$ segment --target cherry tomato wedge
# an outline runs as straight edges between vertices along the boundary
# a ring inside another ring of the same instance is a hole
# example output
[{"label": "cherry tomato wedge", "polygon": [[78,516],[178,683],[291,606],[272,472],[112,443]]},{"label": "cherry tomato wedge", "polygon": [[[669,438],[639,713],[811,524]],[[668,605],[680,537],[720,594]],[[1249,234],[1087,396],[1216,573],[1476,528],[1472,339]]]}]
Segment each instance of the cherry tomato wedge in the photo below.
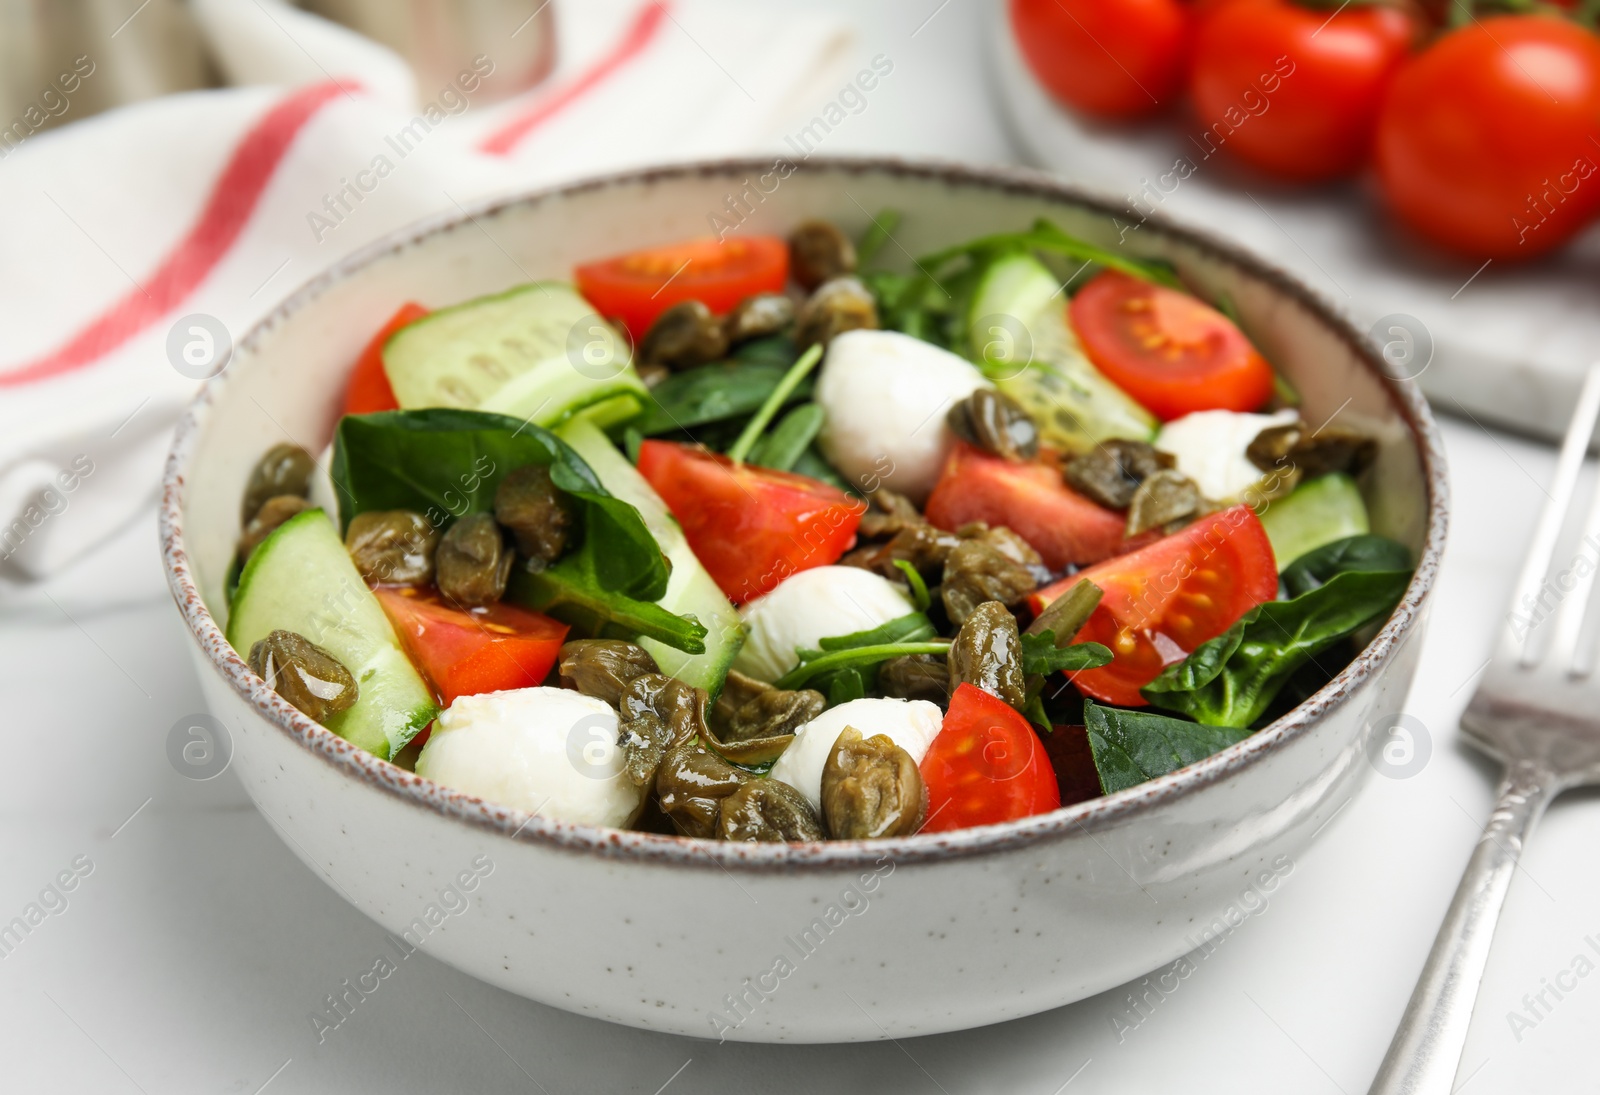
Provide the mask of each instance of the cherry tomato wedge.
[{"label": "cherry tomato wedge", "polygon": [[1079,110],[1105,118],[1129,118],[1152,113],[1177,101],[1186,63],[1190,17],[1180,0],[1011,0],[1010,15],[1014,37],[1027,66],[1052,97]]},{"label": "cherry tomato wedge", "polygon": [[999,699],[969,683],[961,683],[954,692],[941,728],[919,766],[928,795],[928,815],[921,832],[942,832],[998,823],[1054,810],[1061,804],[1058,783],[1043,745],[1027,720]]},{"label": "cherry tomato wedge", "polygon": [[691,549],[726,595],[738,605],[765,593],[796,572],[836,562],[852,545],[865,506],[828,484],[793,473],[734,463],[725,457],[700,448],[649,439],[641,445],[637,467],[681,524]]},{"label": "cherry tomato wedge", "polygon": [[1029,596],[1030,605],[1036,613],[1081,580],[1090,580],[1103,590],[1104,597],[1075,639],[1106,644],[1115,657],[1109,665],[1068,675],[1082,692],[1099,700],[1125,706],[1145,705],[1139,691],[1172,662],[1182,658],[1202,643],[1223,633],[1250,609],[1277,596],[1278,578],[1274,554],[1259,520],[1248,506],[1239,505],[1212,515],[1136,551],[1083,570]]},{"label": "cherry tomato wedge", "polygon": [[709,237],[638,251],[576,267],[575,278],[581,294],[605,317],[621,321],[635,341],[642,337],[662,310],[686,300],[699,300],[715,313],[728,312],[744,298],[757,293],[782,291],[787,280],[789,259],[787,243],[778,237],[736,236],[720,242]]},{"label": "cherry tomato wedge", "polygon": [[1104,508],[1066,486],[1058,469],[1048,462],[1015,463],[988,454],[964,443],[957,443],[925,508],[925,515],[933,525],[952,531],[975,520],[1010,528],[1035,548],[1051,570],[1097,562],[1123,549],[1126,517]]},{"label": "cherry tomato wedge", "polygon": [[366,346],[351,373],[345,393],[343,414],[361,414],[400,409],[383,366],[382,349],[386,342],[396,331],[428,313],[428,309],[414,302],[408,302],[400,307]]},{"label": "cherry tomato wedge", "polygon": [[1255,411],[1273,394],[1274,378],[1272,368],[1231,320],[1212,307],[1186,293],[1109,270],[1096,276],[1072,298],[1068,316],[1090,360],[1112,381],[1161,420],[1170,420],[1200,410]]},{"label": "cherry tomato wedge", "polygon": [[446,706],[459,696],[539,686],[548,677],[569,627],[537,612],[501,603],[466,612],[440,601],[435,594],[409,588],[379,587],[374,591],[408,655]]}]

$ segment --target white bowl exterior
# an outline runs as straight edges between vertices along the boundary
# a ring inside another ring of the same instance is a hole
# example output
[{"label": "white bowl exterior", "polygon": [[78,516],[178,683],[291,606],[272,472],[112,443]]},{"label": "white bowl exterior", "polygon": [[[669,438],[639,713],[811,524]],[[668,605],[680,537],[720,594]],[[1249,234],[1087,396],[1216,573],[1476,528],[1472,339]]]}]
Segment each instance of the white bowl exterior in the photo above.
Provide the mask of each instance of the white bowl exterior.
[{"label": "white bowl exterior", "polygon": [[[1260,876],[1285,873],[1369,768],[1363,757],[1373,723],[1400,709],[1415,669],[1422,607],[1412,602],[1410,626],[1378,644],[1376,671],[1333,683],[1290,728],[1277,724],[1211,763],[1226,779],[1152,781],[1118,799],[1091,803],[1045,833],[975,852],[956,839],[873,866],[814,857],[785,861],[721,846],[715,855],[688,852],[693,842],[618,833],[587,845],[548,838],[571,829],[534,820],[521,835],[441,815],[427,796],[407,793],[427,782],[396,770],[386,786],[351,769],[337,743],[314,747],[270,717],[271,703],[243,695],[226,653],[195,648],[207,702],[234,734],[234,767],[250,795],[300,857],[359,908],[398,936],[481,855],[494,869],[471,893],[472,909],[428,933],[422,949],[450,964],[525,997],[615,1022],[700,1037],[801,1042],[898,1038],[980,1025],[1038,1012],[1103,991],[1182,956],[1270,891]],[[235,531],[239,490],[258,453],[287,435],[315,453],[328,441],[345,370],[370,332],[405,298],[437,306],[540,276],[564,277],[574,261],[706,232],[748,172],[679,173],[509,205],[376,257],[356,275],[324,278],[241,344],[181,462],[183,554],[209,604],[216,606]],[[1135,246],[1174,257],[1190,279],[1233,298],[1253,336],[1303,391],[1309,418],[1339,412],[1382,438],[1373,526],[1421,551],[1442,538],[1442,498],[1432,498],[1415,440],[1393,395],[1326,321],[1264,277],[1147,224]],[[899,240],[910,253],[1050,215],[1068,230],[1111,243],[1118,230],[1103,213],[966,178],[825,165],[780,179],[739,230],[779,232],[805,215],[827,215],[856,231],[868,210],[892,206],[906,214]]]}]

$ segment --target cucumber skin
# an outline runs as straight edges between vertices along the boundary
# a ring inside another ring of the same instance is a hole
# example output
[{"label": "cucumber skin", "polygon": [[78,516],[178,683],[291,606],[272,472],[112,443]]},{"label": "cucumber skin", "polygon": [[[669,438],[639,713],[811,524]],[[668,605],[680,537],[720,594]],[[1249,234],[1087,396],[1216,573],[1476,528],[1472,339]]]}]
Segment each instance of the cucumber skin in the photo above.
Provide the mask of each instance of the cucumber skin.
[{"label": "cucumber skin", "polygon": [[1288,495],[1270,504],[1260,515],[1260,521],[1272,545],[1280,572],[1303,555],[1319,547],[1351,536],[1367,534],[1370,530],[1368,515],[1358,487],[1351,477],[1342,473],[1332,473],[1304,482]]},{"label": "cucumber skin", "polygon": [[[295,631],[332,652],[357,679],[360,692],[355,706],[328,719],[327,729],[381,759],[390,759],[432,720],[438,709],[433,695],[405,655],[384,612],[355,569],[331,521],[320,508],[299,514],[275,530],[249,557],[235,592],[225,637],[247,659],[250,647],[274,628]],[[266,590],[256,596],[258,582],[276,583],[278,565],[287,563],[286,586],[294,596],[258,605]],[[318,620],[318,614],[338,605],[346,606],[333,621]],[[301,558],[293,559],[283,553],[299,551]]]},{"label": "cucumber skin", "polygon": [[643,477],[595,424],[578,418],[556,432],[578,453],[613,494],[635,506],[673,564],[668,591],[658,603],[667,610],[679,614],[693,614],[707,629],[705,654],[691,655],[646,638],[637,641],[653,655],[663,672],[706,690],[714,701],[744,640],[743,624],[737,610],[693,554],[676,520]]},{"label": "cucumber skin", "polygon": [[1061,283],[1042,262],[1025,252],[998,257],[985,269],[970,304],[967,318],[969,350],[973,360],[986,369],[1007,368],[1010,363],[1002,360],[991,360],[985,352],[990,331],[979,327],[980,321],[995,316],[1009,317],[1025,329],[1061,291]]}]

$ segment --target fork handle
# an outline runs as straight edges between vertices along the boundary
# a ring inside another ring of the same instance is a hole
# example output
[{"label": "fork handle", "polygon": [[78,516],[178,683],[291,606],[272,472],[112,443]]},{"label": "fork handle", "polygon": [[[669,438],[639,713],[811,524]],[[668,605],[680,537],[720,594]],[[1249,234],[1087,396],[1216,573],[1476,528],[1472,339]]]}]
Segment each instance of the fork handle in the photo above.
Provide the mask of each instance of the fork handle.
[{"label": "fork handle", "polygon": [[1465,1044],[1475,1002],[1486,966],[1496,925],[1527,838],[1559,786],[1547,769],[1521,762],[1508,769],[1499,787],[1497,804],[1472,855],[1369,1095],[1450,1095]]}]

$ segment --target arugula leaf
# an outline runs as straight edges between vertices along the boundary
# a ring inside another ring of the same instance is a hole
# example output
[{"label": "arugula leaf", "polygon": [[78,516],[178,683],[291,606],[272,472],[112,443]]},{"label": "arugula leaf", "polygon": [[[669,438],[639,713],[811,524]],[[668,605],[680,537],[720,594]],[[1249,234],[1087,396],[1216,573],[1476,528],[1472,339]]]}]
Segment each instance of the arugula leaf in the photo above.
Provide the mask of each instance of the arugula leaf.
[{"label": "arugula leaf", "polygon": [[778,688],[788,690],[809,686],[808,682],[825,673],[841,668],[865,668],[902,655],[925,654],[946,655],[949,649],[949,641],[923,641],[919,642],[900,642],[850,648],[823,653],[812,660],[803,662],[775,683]]},{"label": "arugula leaf", "polygon": [[931,622],[922,612],[918,611],[898,617],[876,627],[842,636],[826,637],[817,641],[820,649],[798,651],[802,660],[828,652],[903,642],[919,642],[934,637],[937,633]]},{"label": "arugula leaf", "polygon": [[1178,289],[1184,288],[1170,264],[1164,261],[1132,258],[1071,236],[1048,219],[1040,218],[1026,231],[985,236],[921,257],[919,265],[936,272],[957,257],[991,254],[997,255],[1018,250],[1041,251],[1081,262],[1092,262],[1156,284]]},{"label": "arugula leaf", "polygon": [[839,677],[840,671],[850,671],[858,680],[862,695],[865,691],[865,670],[891,658],[906,654],[942,654],[948,651],[948,642],[931,642],[938,633],[927,617],[918,610],[870,629],[846,635],[819,639],[818,649],[798,650],[799,664],[776,683],[779,688],[815,687],[831,693],[835,688],[852,693],[859,686],[847,677]]},{"label": "arugula leaf", "polygon": [[856,246],[858,269],[864,269],[892,237],[893,232],[898,228],[903,215],[895,209],[884,209],[879,212],[862,235]]},{"label": "arugula leaf", "polygon": [[1402,571],[1411,569],[1410,551],[1395,541],[1376,535],[1358,535],[1330,543],[1305,554],[1290,564],[1280,577],[1290,596],[1295,597],[1320,587],[1340,573],[1355,571]]},{"label": "arugula leaf", "polygon": [[[760,408],[786,375],[796,357],[790,353],[784,361],[771,359],[742,363],[713,363],[674,373],[651,389],[651,401],[643,416],[632,425],[643,435],[652,436],[750,415]],[[813,384],[809,379],[797,386],[787,402],[809,400]]]},{"label": "arugula leaf", "polygon": [[467,410],[436,408],[344,417],[336,435],[331,475],[345,493],[340,518],[345,527],[355,514],[372,510],[409,509],[420,513],[441,530],[460,516],[492,510],[495,488],[511,469],[533,463],[550,467],[552,482],[575,501],[582,533],[578,544],[556,563],[537,574],[517,573],[508,595],[520,603],[539,609],[589,632],[622,637],[646,635],[692,653],[704,652],[705,628],[696,621],[676,616],[652,603],[665,594],[669,571],[659,546],[634,507],[610,494],[579,455],[551,432],[515,418]]},{"label": "arugula leaf", "polygon": [[1102,706],[1086,700],[1084,707],[1085,725],[1091,752],[1104,794],[1112,794],[1196,762],[1248,737],[1251,731],[1234,728],[1207,726],[1153,713]]},{"label": "arugula leaf", "polygon": [[1411,570],[1343,571],[1318,587],[1289,600],[1268,602],[1249,612],[1224,634],[1199,646],[1183,661],[1171,666],[1140,692],[1151,704],[1184,714],[1206,725],[1245,728],[1255,723],[1291,676],[1325,650],[1393,610],[1410,582]]},{"label": "arugula leaf", "polygon": [[821,407],[814,403],[805,403],[793,409],[765,436],[757,443],[748,458],[749,463],[779,470],[792,470],[819,434],[825,415]]},{"label": "arugula leaf", "polygon": [[920,612],[926,612],[931,604],[931,596],[922,575],[910,561],[902,559],[897,559],[892,562],[905,576],[909,586],[914,606]]},{"label": "arugula leaf", "polygon": [[1056,672],[1072,672],[1104,666],[1113,660],[1112,652],[1101,643],[1087,642],[1058,647],[1054,631],[1047,629],[1038,633],[1024,633],[1020,636],[1024,675],[1046,676]]}]

